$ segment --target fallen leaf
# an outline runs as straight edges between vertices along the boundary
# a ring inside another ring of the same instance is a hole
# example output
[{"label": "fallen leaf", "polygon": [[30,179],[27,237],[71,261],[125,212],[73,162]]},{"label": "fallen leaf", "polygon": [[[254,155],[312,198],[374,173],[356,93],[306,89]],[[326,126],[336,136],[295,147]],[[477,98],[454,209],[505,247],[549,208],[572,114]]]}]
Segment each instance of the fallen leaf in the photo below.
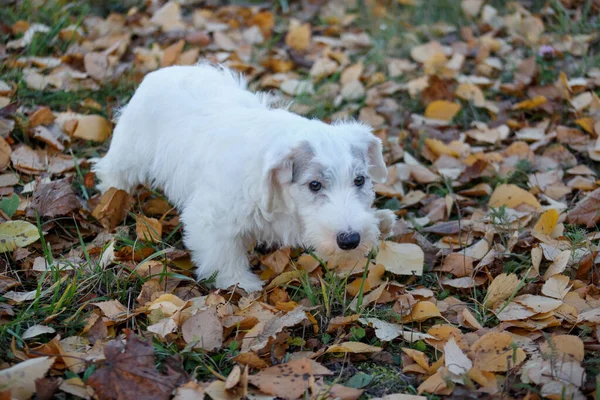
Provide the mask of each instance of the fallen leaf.
[{"label": "fallen leaf", "polygon": [[488,206],[498,208],[504,205],[509,208],[514,208],[522,204],[526,204],[531,206],[536,210],[541,210],[541,205],[535,197],[530,193],[513,184],[502,184],[497,186],[492,194],[488,203]]},{"label": "fallen leaf", "polygon": [[21,338],[25,340],[29,339],[45,334],[50,333],[54,333],[55,329],[51,327],[42,325],[34,325],[27,328],[27,329],[21,336]]},{"label": "fallen leaf", "polygon": [[573,209],[571,209],[567,215],[567,221],[572,224],[579,224],[584,225],[588,228],[592,228],[600,222],[600,187],[588,195],[581,201],[577,203]]},{"label": "fallen leaf", "polygon": [[44,377],[54,363],[55,358],[43,356],[42,357],[34,358],[21,362],[6,369],[0,370],[0,386],[3,392],[7,390],[9,394],[6,399],[29,399],[36,391],[36,380]]},{"label": "fallen leaf", "polygon": [[0,223],[0,253],[10,251],[20,247],[24,247],[37,241],[40,237],[38,228],[34,225],[28,222],[19,220],[20,221],[9,221]]},{"label": "fallen leaf", "polygon": [[5,140],[5,139],[0,136],[0,171],[2,171],[6,169],[9,165],[11,161],[11,157],[12,151],[10,146]]},{"label": "fallen leaf", "polygon": [[147,217],[142,215],[138,215],[136,219],[136,231],[137,239],[142,241],[157,242],[161,241],[162,233],[162,225],[159,220],[151,217]]},{"label": "fallen leaf", "polygon": [[195,343],[194,348],[203,349],[207,351],[213,351],[221,348],[223,341],[223,327],[218,317],[217,308],[213,306],[205,310],[201,311],[187,319],[181,326],[181,332],[186,343]]},{"label": "fallen leaf", "polygon": [[412,307],[410,315],[404,318],[404,322],[414,321],[421,322],[431,318],[442,317],[439,310],[435,304],[431,302],[427,301],[419,301]]},{"label": "fallen leaf", "polygon": [[309,23],[292,25],[291,25],[285,37],[285,44],[294,50],[299,51],[306,51],[309,47],[311,43],[311,26]]},{"label": "fallen leaf", "polygon": [[458,345],[453,337],[451,337],[444,346],[444,355],[445,365],[448,370],[454,374],[459,375],[463,375],[469,372],[473,366],[473,362],[469,359]]},{"label": "fallen leaf", "polygon": [[460,104],[455,103],[443,100],[438,100],[430,103],[426,108],[424,116],[427,118],[449,122],[453,119],[456,114],[461,110]]},{"label": "fallen leaf", "polygon": [[154,349],[151,343],[138,337],[131,331],[127,329],[126,334],[127,341],[125,345],[120,339],[109,341],[104,347],[104,353],[106,357],[106,364],[96,369],[89,378],[87,382],[95,391],[99,398],[104,399],[139,398],[154,400],[169,399],[180,377],[178,374],[168,375],[162,375],[157,370]]},{"label": "fallen leaf", "polygon": [[331,375],[332,373],[326,368],[314,361],[304,358],[284,363],[263,370],[254,375],[248,377],[249,382],[257,387],[264,393],[286,399],[295,399],[300,397],[310,388],[310,380],[316,376]]},{"label": "fallen leaf", "polygon": [[98,204],[93,211],[92,214],[102,225],[105,229],[112,230],[126,217],[130,202],[130,198],[127,192],[115,188],[111,188],[103,194]]},{"label": "fallen leaf", "polygon": [[373,346],[359,342],[349,341],[333,345],[328,347],[325,353],[376,353],[382,351],[382,347]]},{"label": "fallen leaf", "polygon": [[471,346],[471,353],[473,357],[474,365],[482,371],[495,372],[505,372],[519,365],[525,360],[526,356],[525,352],[520,348],[513,344],[512,336],[508,333],[502,333],[490,332],[485,334],[475,341]]},{"label": "fallen leaf", "polygon": [[77,118],[77,124],[72,136],[76,138],[97,142],[104,142],[111,134],[111,127],[109,122],[104,117],[97,115],[84,115]]},{"label": "fallen leaf", "polygon": [[485,307],[494,308],[501,302],[509,298],[513,294],[517,292],[520,281],[517,275],[513,274],[508,274],[503,273],[495,277],[494,279],[488,288],[483,304]]},{"label": "fallen leaf", "polygon": [[555,209],[549,209],[542,214],[533,229],[533,232],[537,233],[542,234],[550,235],[553,231],[558,221],[559,216],[559,212]]},{"label": "fallen leaf", "polygon": [[398,243],[387,241],[382,241],[376,257],[376,264],[380,264],[384,266],[386,270],[392,273],[400,275],[412,275],[421,276],[423,272],[424,256],[423,250],[417,245],[408,243]]},{"label": "fallen leaf", "polygon": [[200,384],[193,381],[190,381],[177,388],[174,394],[173,400],[203,400],[205,396],[205,391],[204,387]]},{"label": "fallen leaf", "polygon": [[258,324],[248,332],[242,343],[241,352],[256,351],[263,349],[267,344],[269,339],[274,337],[286,327],[294,326],[307,318],[306,313],[302,306],[298,306],[289,312],[284,314],[279,314],[264,322]]},{"label": "fallen leaf", "polygon": [[570,281],[569,277],[564,275],[556,274],[546,280],[541,290],[544,295],[558,299],[562,299],[566,296],[570,289],[569,283]]},{"label": "fallen leaf", "polygon": [[37,186],[30,207],[27,212],[28,217],[34,218],[37,215],[41,217],[52,217],[69,215],[81,207],[81,206],[71,186],[72,178],[64,178],[46,184],[42,183]]},{"label": "fallen leaf", "polygon": [[430,335],[408,329],[400,325],[391,323],[375,318],[360,318],[359,321],[364,324],[371,326],[375,328],[375,334],[377,338],[383,341],[391,341],[401,336],[405,341],[414,342],[428,338],[430,339],[434,339],[434,337]]}]

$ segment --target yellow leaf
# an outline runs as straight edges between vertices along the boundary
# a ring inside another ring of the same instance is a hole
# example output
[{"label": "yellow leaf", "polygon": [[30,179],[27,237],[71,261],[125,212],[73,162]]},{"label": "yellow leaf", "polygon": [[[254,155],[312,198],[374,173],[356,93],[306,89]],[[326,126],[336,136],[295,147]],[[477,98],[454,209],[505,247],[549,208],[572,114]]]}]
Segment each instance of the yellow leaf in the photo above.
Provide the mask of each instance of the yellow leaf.
[{"label": "yellow leaf", "polygon": [[310,45],[311,41],[311,25],[308,23],[304,24],[291,26],[290,27],[286,36],[285,41],[286,45],[297,51],[304,51],[308,49]]},{"label": "yellow leaf", "polygon": [[509,208],[514,208],[522,204],[526,204],[532,206],[537,210],[541,210],[541,205],[536,198],[532,194],[513,184],[502,184],[497,186],[490,198],[487,206],[497,208],[503,205]]},{"label": "yellow leaf", "polygon": [[427,301],[420,301],[413,306],[410,315],[404,317],[403,321],[406,322],[416,321],[417,322],[421,322],[431,318],[441,317],[440,311],[434,303]]},{"label": "yellow leaf", "polygon": [[595,134],[594,127],[594,121],[592,118],[588,117],[583,117],[585,118],[580,118],[576,120],[575,119],[575,123],[585,130],[587,132],[591,134]]},{"label": "yellow leaf", "polygon": [[291,271],[285,272],[276,277],[264,290],[269,290],[273,288],[289,282],[302,276],[306,273],[301,270],[295,270]]},{"label": "yellow leaf", "polygon": [[402,348],[402,351],[410,357],[415,362],[426,370],[429,370],[429,365],[428,358],[426,354],[420,351],[408,348]]},{"label": "yellow leaf", "polygon": [[441,395],[448,395],[452,393],[453,387],[448,387],[448,386],[440,371],[438,371],[432,375],[428,378],[418,387],[417,392],[419,395],[425,392],[426,393]]},{"label": "yellow leaf", "polygon": [[541,215],[539,219],[533,229],[533,232],[543,234],[551,234],[556,226],[559,216],[559,212],[555,209],[549,209]]},{"label": "yellow leaf", "polygon": [[494,279],[488,288],[486,296],[483,303],[485,307],[494,308],[498,303],[507,299],[517,290],[519,282],[518,276],[514,274],[508,275],[504,273],[495,277]]},{"label": "yellow leaf", "polygon": [[0,252],[12,251],[18,247],[23,247],[35,242],[40,238],[39,232],[36,226],[26,221],[8,221],[0,224]]},{"label": "yellow leaf", "polygon": [[457,113],[461,110],[461,106],[459,104],[443,100],[434,101],[428,105],[425,111],[425,117],[427,118],[445,121],[451,121]]},{"label": "yellow leaf", "polygon": [[481,89],[476,85],[472,83],[466,82],[459,85],[454,94],[461,99],[473,102],[474,106],[481,107],[485,104],[485,97]]},{"label": "yellow leaf", "polygon": [[382,351],[382,348],[380,347],[373,346],[359,342],[354,342],[350,341],[330,346],[325,353],[376,353]]},{"label": "yellow leaf", "polygon": [[582,362],[584,358],[584,345],[582,340],[578,337],[574,335],[554,335],[546,341],[540,344],[540,351],[544,357],[548,359],[557,357],[561,360],[568,361],[574,360],[580,362]]},{"label": "yellow leaf", "polygon": [[520,348],[513,344],[513,339],[511,335],[507,333],[500,333],[490,332],[482,336],[471,345],[471,356],[473,357],[474,365],[482,371],[495,372],[505,372],[520,364],[525,360],[526,356],[525,352]]},{"label": "yellow leaf", "polygon": [[104,142],[111,134],[111,126],[107,119],[98,115],[84,115],[78,117],[76,127],[72,135],[77,138],[98,142]]},{"label": "yellow leaf", "polygon": [[446,155],[454,157],[459,157],[458,153],[440,140],[427,138],[425,139],[425,143],[430,150],[437,156]]},{"label": "yellow leaf", "polygon": [[518,103],[513,106],[513,110],[530,110],[536,108],[541,105],[546,104],[547,100],[545,96],[540,95],[538,96],[537,96],[532,99],[526,100]]}]

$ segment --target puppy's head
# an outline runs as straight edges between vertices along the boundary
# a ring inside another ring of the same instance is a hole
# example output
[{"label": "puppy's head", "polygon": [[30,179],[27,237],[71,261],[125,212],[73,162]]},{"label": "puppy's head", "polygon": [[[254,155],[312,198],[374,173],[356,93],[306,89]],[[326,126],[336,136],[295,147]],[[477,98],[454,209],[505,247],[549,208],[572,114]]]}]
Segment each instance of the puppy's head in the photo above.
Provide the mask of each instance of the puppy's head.
[{"label": "puppy's head", "polygon": [[310,129],[297,136],[303,138],[291,143],[277,143],[266,156],[263,174],[265,201],[262,208],[269,213],[290,213],[295,215],[301,224],[301,240],[305,246],[314,248],[321,256],[327,257],[335,255],[362,255],[371,249],[379,237],[378,222],[371,207],[375,197],[373,182],[384,182],[387,177],[387,170],[382,155],[381,141],[373,135],[370,128],[357,122],[345,122],[329,125],[311,120]]}]

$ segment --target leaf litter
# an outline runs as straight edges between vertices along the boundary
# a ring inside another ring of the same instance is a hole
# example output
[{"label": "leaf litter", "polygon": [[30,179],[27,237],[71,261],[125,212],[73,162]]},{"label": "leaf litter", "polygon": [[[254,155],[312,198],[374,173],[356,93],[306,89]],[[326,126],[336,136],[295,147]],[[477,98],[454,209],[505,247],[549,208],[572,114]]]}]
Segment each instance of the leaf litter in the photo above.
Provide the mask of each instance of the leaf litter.
[{"label": "leaf litter", "polygon": [[[589,61],[597,51],[597,7],[564,0],[532,7],[516,2],[499,7],[476,0],[461,0],[456,20],[415,21],[427,8],[420,1],[366,2],[359,7],[348,2],[280,2],[278,7],[166,1],[150,2],[138,7],[85,11],[50,1],[34,14],[21,1],[1,25],[6,39],[0,88],[0,265],[0,395],[15,398],[51,396],[63,392],[83,398],[301,398],[357,398],[410,399],[428,396],[507,395],[513,398],[581,398],[594,395],[600,319],[599,275],[600,171],[600,70]],[[133,196],[113,188],[100,196],[89,166],[106,151],[115,115],[144,75],[162,66],[195,64],[201,57],[245,73],[253,89],[269,91],[292,103],[292,111],[330,121],[351,116],[372,125],[383,142],[389,181],[375,185],[378,207],[393,210],[399,219],[368,258],[357,260],[321,260],[301,249],[253,249],[254,270],[266,283],[264,292],[250,296],[238,289],[228,292],[211,290],[210,282],[195,282],[188,252],[183,248],[178,214],[159,193],[140,188]],[[58,26],[49,26],[43,12],[64,16]],[[359,388],[351,378],[358,372],[369,377]],[[392,39],[385,29],[398,30]]]}]

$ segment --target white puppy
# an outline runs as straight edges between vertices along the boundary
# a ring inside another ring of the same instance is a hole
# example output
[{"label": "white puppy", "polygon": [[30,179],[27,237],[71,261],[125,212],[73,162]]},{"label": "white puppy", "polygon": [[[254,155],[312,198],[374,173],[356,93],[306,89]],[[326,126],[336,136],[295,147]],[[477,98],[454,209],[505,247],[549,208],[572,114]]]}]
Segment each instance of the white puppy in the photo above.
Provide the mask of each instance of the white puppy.
[{"label": "white puppy", "polygon": [[250,292],[262,289],[262,282],[250,269],[247,251],[253,242],[312,248],[323,257],[350,252],[365,254],[374,246],[380,234],[379,225],[389,227],[395,216],[389,211],[378,211],[372,208],[374,197],[372,181],[383,182],[387,175],[380,140],[372,134],[370,128],[358,122],[341,122],[331,125],[299,116],[284,109],[276,109],[267,94],[249,92],[242,77],[225,68],[203,65],[168,67],[147,75],[119,118],[108,153],[93,168],[101,183],[98,188],[103,192],[111,187],[131,191],[139,184],[147,184],[163,190],[167,198],[180,210],[185,234],[184,243],[192,252],[198,278],[207,278],[217,272],[216,286],[223,289],[236,284]]}]

